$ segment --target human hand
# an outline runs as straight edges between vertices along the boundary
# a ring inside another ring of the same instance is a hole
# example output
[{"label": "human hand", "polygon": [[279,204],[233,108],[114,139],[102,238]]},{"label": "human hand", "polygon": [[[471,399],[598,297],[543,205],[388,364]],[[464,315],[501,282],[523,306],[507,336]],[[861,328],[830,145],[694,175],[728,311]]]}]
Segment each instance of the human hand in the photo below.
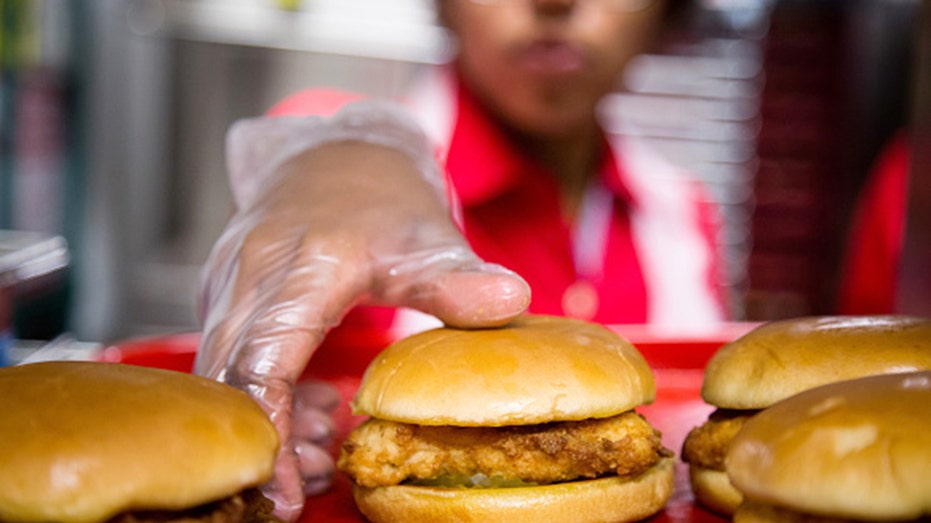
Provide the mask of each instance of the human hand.
[{"label": "human hand", "polygon": [[357,303],[373,303],[409,307],[434,315],[448,325],[463,327],[493,326],[504,323],[527,309],[530,290],[521,278],[499,266],[484,263],[473,253],[451,219],[449,210],[435,183],[423,174],[423,162],[393,148],[364,141],[345,140],[323,144],[293,156],[276,167],[272,182],[255,187],[247,198],[239,197],[240,208],[215,246],[205,266],[201,302],[204,330],[194,372],[220,379],[246,391],[269,413],[282,442],[273,479],[263,490],[276,504],[278,516],[290,521],[299,517],[306,495],[327,486],[334,464],[320,443],[332,427],[326,408],[304,409],[307,404],[316,406],[315,394],[296,396],[296,382],[327,332]]}]

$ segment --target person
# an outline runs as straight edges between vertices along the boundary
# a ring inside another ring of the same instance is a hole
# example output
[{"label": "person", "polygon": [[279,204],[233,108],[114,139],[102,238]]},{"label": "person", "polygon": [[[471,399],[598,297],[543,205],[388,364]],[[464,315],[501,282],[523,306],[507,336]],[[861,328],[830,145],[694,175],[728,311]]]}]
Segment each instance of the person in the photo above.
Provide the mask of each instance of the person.
[{"label": "person", "polygon": [[715,214],[698,184],[638,142],[607,136],[599,122],[599,102],[615,88],[627,62],[651,44],[669,16],[672,0],[437,0],[438,14],[458,43],[452,62],[416,84],[401,102],[371,100],[325,90],[308,90],[283,100],[266,115],[235,123],[228,134],[228,168],[237,209],[204,265],[200,302],[204,328],[194,370],[248,391],[269,413],[283,441],[273,481],[264,488],[284,520],[299,516],[307,494],[326,488],[334,465],[320,443],[325,437],[333,395],[317,384],[310,390],[295,385],[318,346],[341,329],[374,324],[401,333],[425,327],[424,318],[454,327],[473,328],[501,325],[526,311],[567,315],[605,323],[705,324],[724,320],[726,307],[716,279]]}]

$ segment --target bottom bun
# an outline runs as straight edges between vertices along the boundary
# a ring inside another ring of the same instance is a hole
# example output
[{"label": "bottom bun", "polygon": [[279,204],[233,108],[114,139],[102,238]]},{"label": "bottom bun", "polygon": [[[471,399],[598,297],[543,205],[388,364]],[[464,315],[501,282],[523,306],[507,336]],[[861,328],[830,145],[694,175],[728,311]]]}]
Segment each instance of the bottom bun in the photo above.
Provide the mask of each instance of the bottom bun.
[{"label": "bottom bun", "polygon": [[504,521],[511,523],[624,522],[641,520],[661,510],[671,496],[673,489],[673,458],[665,458],[645,473],[634,478],[613,477],[540,486],[494,489],[458,489],[402,485],[370,488],[355,486],[353,492],[358,509],[373,523],[473,522]]},{"label": "bottom bun", "polygon": [[689,470],[689,476],[691,487],[697,502],[709,509],[722,515],[729,516],[733,515],[743,500],[742,494],[732,485],[725,472],[695,465],[690,465]]}]

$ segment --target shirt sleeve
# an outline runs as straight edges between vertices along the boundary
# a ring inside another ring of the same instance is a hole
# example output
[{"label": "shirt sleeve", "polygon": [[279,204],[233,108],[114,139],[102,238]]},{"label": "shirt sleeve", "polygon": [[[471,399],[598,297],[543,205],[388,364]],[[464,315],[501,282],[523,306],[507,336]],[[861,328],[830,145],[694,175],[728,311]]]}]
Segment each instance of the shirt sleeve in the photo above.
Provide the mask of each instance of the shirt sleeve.
[{"label": "shirt sleeve", "polygon": [[363,95],[354,92],[323,88],[311,88],[296,92],[279,101],[266,112],[266,116],[332,116],[349,103],[363,99]]}]

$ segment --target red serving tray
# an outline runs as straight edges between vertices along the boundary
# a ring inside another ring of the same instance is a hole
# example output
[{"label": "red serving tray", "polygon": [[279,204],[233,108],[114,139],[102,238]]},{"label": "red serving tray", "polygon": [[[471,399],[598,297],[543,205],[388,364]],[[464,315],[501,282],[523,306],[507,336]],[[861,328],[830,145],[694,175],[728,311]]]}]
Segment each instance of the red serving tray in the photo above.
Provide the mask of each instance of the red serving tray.
[{"label": "red serving tray", "polygon": [[[700,390],[704,367],[710,357],[721,345],[738,337],[753,328],[755,324],[735,323],[698,335],[683,336],[660,332],[641,326],[610,326],[638,347],[653,369],[657,386],[657,397],[655,403],[637,409],[656,427],[662,431],[665,445],[679,454],[684,438],[693,427],[703,423],[712,409],[701,400]],[[381,336],[356,333],[349,338],[328,341],[315,355],[305,378],[326,380],[338,388],[345,399],[333,415],[338,431],[331,451],[335,457],[342,439],[363,418],[351,415],[348,404],[357,387],[364,368],[385,343]],[[199,336],[195,332],[174,335],[134,339],[108,347],[100,353],[100,360],[188,372],[192,369]],[[348,478],[338,473],[331,489],[322,495],[309,497],[300,522],[342,523],[366,521],[355,507]],[[729,521],[696,505],[689,486],[686,465],[680,462],[676,466],[675,491],[663,511],[647,520],[656,523],[717,523]]]}]

